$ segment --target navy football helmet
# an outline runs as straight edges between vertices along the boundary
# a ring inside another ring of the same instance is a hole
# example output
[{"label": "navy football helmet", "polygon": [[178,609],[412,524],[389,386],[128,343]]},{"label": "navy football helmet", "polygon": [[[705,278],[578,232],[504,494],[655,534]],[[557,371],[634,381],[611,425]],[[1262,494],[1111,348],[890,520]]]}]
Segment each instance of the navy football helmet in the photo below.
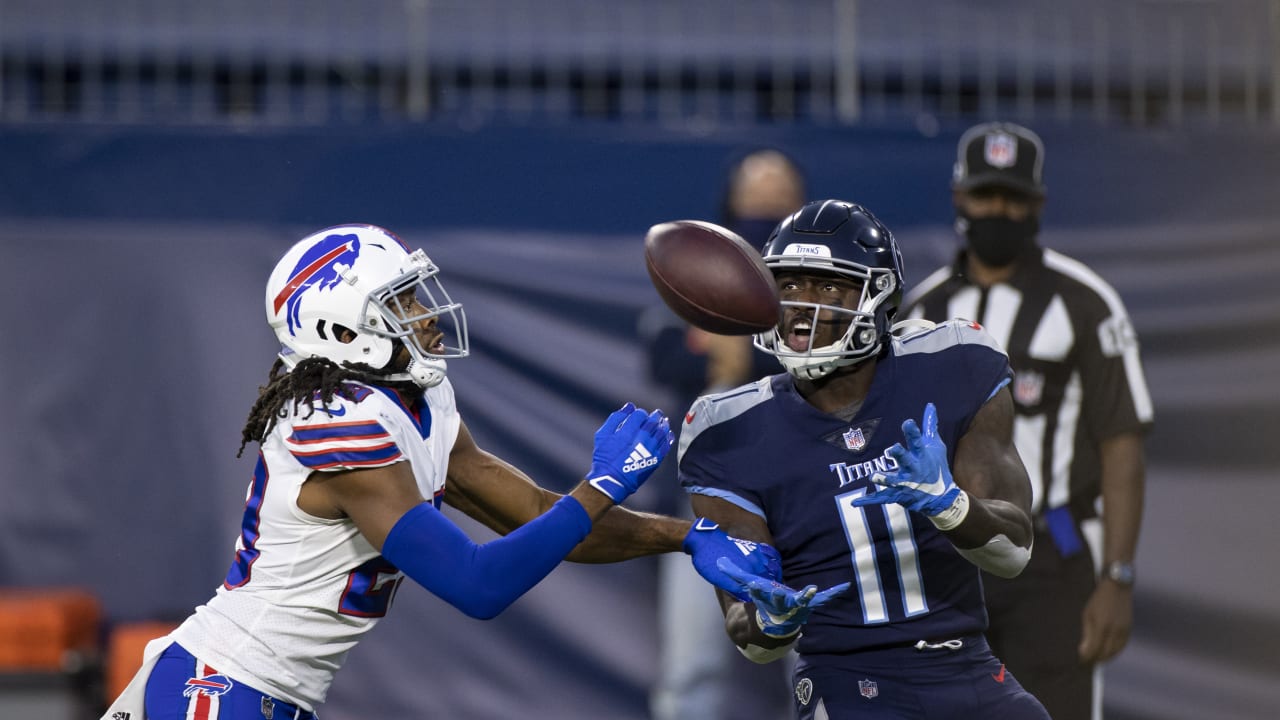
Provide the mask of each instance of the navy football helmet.
[{"label": "navy football helmet", "polygon": [[[809,347],[800,350],[788,345],[784,334],[795,329],[781,325],[756,335],[753,341],[756,347],[777,357],[790,374],[801,379],[818,379],[841,367],[855,365],[877,355],[889,337],[892,321],[901,301],[903,278],[901,254],[891,232],[869,211],[860,205],[836,200],[810,202],[778,225],[762,249],[764,263],[775,275],[782,271],[834,275],[858,281],[863,288],[856,309],[817,303],[782,301],[784,323],[808,323]],[[819,313],[839,319],[847,318],[849,324],[842,336],[829,346],[812,347]],[[797,314],[785,312],[789,307],[803,310],[809,320],[796,320]]]}]

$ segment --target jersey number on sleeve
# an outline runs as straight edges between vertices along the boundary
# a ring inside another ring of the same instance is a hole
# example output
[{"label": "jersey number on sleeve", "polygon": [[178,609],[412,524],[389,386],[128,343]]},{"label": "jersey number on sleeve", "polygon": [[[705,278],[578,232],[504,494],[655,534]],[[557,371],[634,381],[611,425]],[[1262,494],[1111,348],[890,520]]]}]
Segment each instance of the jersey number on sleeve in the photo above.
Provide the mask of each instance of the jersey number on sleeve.
[{"label": "jersey number on sleeve", "polygon": [[237,551],[232,564],[224,581],[224,586],[228,589],[238,588],[249,581],[252,566],[260,554],[256,547],[259,534],[260,513],[269,477],[263,456],[259,453],[248,495],[242,520],[242,531],[237,543]]},{"label": "jersey number on sleeve", "polygon": [[883,513],[885,523],[891,536],[891,543],[905,618],[928,612],[910,518],[906,509],[899,505],[889,504],[863,508],[853,506],[852,501],[866,493],[866,489],[862,488],[836,497],[837,505],[849,545],[865,624],[887,623],[891,620],[879,569],[869,512]]},{"label": "jersey number on sleeve", "polygon": [[[386,614],[399,583],[403,578],[396,567],[378,555],[348,573],[347,584],[340,599],[338,613],[360,617],[381,617]],[[252,566],[261,553],[255,546],[259,538],[260,517],[269,477],[263,457],[260,453],[249,490],[242,520],[242,531],[237,543],[236,555],[224,581],[226,589],[234,589],[245,585],[250,579]]]},{"label": "jersey number on sleeve", "polygon": [[379,555],[367,561],[349,573],[347,585],[342,595],[339,605],[339,614],[361,617],[382,617],[386,615],[397,588],[403,577],[394,565]]}]

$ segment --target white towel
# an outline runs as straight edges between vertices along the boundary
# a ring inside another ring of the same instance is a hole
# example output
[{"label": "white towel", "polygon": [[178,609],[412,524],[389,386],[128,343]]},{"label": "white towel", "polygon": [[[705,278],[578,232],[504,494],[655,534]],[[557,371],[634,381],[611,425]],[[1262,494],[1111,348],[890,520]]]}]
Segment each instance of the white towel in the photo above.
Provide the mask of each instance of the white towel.
[{"label": "white towel", "polygon": [[148,679],[161,654],[174,642],[168,635],[149,642],[144,649],[142,665],[125,689],[106,711],[100,720],[146,720],[145,705],[145,692]]}]

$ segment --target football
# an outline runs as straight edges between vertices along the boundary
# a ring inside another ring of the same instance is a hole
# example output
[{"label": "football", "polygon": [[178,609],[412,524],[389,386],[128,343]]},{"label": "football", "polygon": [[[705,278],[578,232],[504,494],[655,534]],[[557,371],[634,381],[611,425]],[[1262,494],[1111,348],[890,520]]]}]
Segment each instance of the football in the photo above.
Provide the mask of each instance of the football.
[{"label": "football", "polygon": [[654,225],[646,235],[644,252],[647,269],[654,287],[669,308],[690,324],[712,333],[723,335],[748,335],[772,329],[779,320],[779,299],[775,281],[758,252],[732,231],[709,222],[681,220]]}]

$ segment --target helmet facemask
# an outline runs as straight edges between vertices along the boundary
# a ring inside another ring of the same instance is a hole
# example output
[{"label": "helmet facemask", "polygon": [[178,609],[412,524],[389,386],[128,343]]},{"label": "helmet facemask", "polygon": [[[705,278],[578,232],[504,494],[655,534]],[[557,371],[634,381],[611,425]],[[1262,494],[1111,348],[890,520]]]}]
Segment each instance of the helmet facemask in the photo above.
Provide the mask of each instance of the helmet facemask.
[{"label": "helmet facemask", "polygon": [[[799,379],[815,380],[830,374],[839,368],[856,365],[878,354],[886,337],[888,317],[896,307],[894,299],[900,292],[894,272],[888,269],[874,268],[838,259],[801,256],[774,256],[765,258],[766,265],[773,271],[789,270],[836,276],[857,281],[862,287],[856,309],[819,303],[785,300],[780,303],[782,320],[775,328],[754,336],[755,347],[776,357],[791,375]],[[809,346],[799,350],[787,344],[786,335],[795,325],[806,318],[810,328]],[[830,344],[814,347],[819,325],[833,322],[846,325],[843,334]],[[788,311],[789,307],[800,311],[800,319]]]},{"label": "helmet facemask", "polygon": [[[399,277],[369,292],[361,315],[361,331],[391,339],[407,350],[409,357],[408,365],[400,371],[384,374],[388,382],[411,381],[420,387],[431,387],[440,383],[446,375],[446,358],[466,357],[469,353],[466,320],[461,304],[452,301],[438,276],[439,269],[419,248],[408,256],[408,270]],[[426,324],[431,328],[423,333],[434,347],[424,347],[422,338],[414,327]],[[388,367],[396,361],[394,352]],[[451,338],[456,342],[451,345],[447,343]]]}]

